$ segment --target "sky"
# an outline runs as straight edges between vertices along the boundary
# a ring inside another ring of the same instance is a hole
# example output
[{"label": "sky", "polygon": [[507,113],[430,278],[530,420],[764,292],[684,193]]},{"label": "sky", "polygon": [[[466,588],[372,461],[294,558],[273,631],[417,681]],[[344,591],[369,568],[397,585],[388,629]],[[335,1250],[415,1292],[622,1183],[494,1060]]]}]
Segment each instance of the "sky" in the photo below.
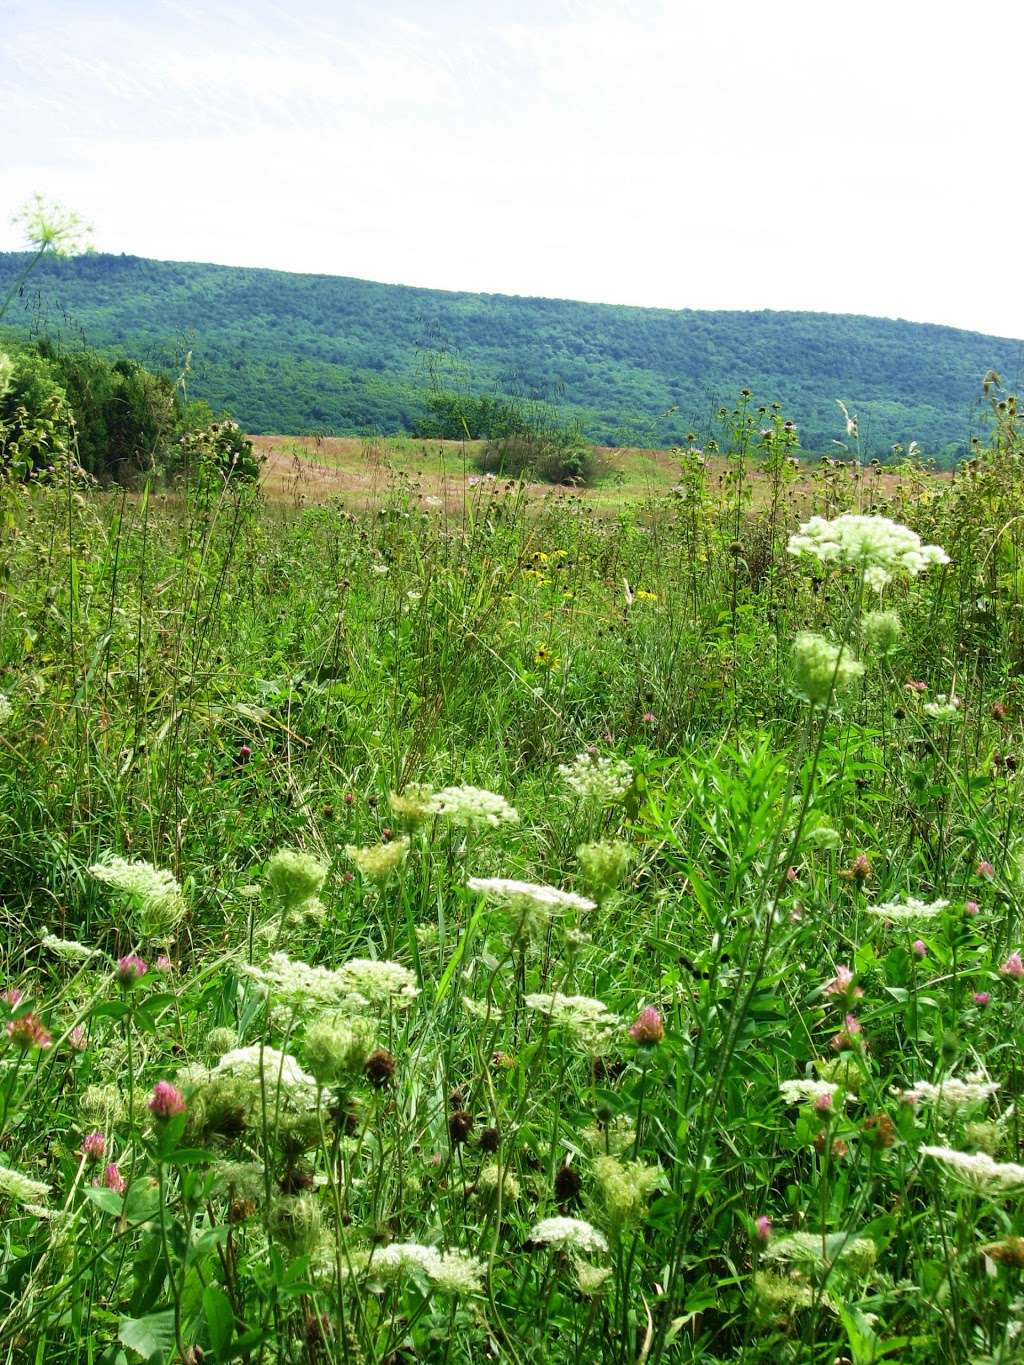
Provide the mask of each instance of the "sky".
[{"label": "sky", "polygon": [[1024,338],[1024,300],[1019,259],[1024,186],[1017,164],[1023,120],[1015,59],[1024,39],[1024,6],[1017,0],[926,0],[287,0],[192,4],[189,0],[0,0],[0,249],[19,249],[23,239],[10,217],[36,191],[75,210],[93,226],[96,249],[162,258],[317,272],[422,286],[680,308],[803,309],[899,317]]}]

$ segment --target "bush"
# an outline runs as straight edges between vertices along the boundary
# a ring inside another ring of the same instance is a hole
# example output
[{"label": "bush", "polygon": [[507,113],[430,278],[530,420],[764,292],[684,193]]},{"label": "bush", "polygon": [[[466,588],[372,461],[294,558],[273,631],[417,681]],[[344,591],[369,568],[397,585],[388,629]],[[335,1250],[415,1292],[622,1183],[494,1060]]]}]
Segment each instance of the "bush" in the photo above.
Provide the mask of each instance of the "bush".
[{"label": "bush", "polygon": [[515,477],[530,477],[546,482],[592,486],[605,471],[604,464],[576,427],[564,430],[528,431],[489,442],[477,458],[477,464],[481,471]]},{"label": "bush", "polygon": [[172,474],[185,482],[203,485],[259,481],[264,458],[255,452],[252,442],[242,431],[238,424],[230,419],[222,419],[201,427],[188,430],[179,439]]}]

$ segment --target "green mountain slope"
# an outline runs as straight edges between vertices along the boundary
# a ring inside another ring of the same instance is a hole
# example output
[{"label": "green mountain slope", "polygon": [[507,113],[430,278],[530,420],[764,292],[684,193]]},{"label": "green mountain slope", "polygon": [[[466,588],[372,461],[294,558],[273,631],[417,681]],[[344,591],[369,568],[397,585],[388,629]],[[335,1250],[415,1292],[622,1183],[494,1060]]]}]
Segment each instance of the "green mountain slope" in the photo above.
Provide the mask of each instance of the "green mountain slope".
[{"label": "green mountain slope", "polygon": [[[959,454],[982,419],[977,394],[983,373],[994,367],[1012,384],[1024,368],[1024,343],[940,326],[847,315],[787,312],[678,311],[410,288],[352,279],[98,254],[42,264],[4,320],[7,326],[85,340],[171,372],[184,352],[192,351],[189,393],[231,410],[250,431],[360,433],[410,430],[423,411],[423,395],[431,383],[545,399],[582,420],[589,436],[599,443],[661,445],[684,439],[688,429],[705,433],[716,408],[746,385],[765,403],[777,399],[797,422],[805,449],[823,451],[844,434],[835,400],[841,397],[859,417],[865,454],[884,454],[894,442],[919,441],[925,452],[947,461]],[[26,258],[0,253],[0,295]]]}]

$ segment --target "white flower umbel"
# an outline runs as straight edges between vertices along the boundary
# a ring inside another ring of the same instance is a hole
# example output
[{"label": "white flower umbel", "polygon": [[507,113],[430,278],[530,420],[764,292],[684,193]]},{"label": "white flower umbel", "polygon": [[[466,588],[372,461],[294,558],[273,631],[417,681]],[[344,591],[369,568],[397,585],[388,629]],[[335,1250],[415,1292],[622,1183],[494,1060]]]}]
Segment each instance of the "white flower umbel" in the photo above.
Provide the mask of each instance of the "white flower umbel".
[{"label": "white flower umbel", "polygon": [[29,1207],[45,1203],[50,1194],[50,1185],[29,1178],[19,1171],[4,1165],[0,1165],[0,1195],[16,1203]]},{"label": "white flower umbel", "polygon": [[[13,707],[6,694],[0,693],[0,727],[6,726],[13,715]],[[0,389],[0,396],[2,396],[2,389]]]},{"label": "white flower umbel", "polygon": [[941,694],[934,700],[925,702],[922,707],[923,713],[933,720],[940,723],[950,723],[958,718],[960,706],[960,702],[958,698]]},{"label": "white flower umbel", "polygon": [[294,1057],[270,1047],[253,1045],[232,1050],[221,1057],[214,1069],[214,1073],[228,1073],[238,1075],[259,1077],[261,1065],[267,1090],[274,1090],[279,1086],[283,1089],[302,1092],[316,1089],[316,1080],[305,1071]]},{"label": "white flower umbel", "polygon": [[480,1292],[485,1266],[475,1258],[459,1250],[441,1252],[435,1247],[410,1242],[390,1244],[376,1250],[365,1262],[364,1269],[368,1275],[381,1281],[388,1282],[418,1271],[424,1275],[435,1289],[452,1294],[471,1294]]},{"label": "white flower umbel", "polygon": [[955,1179],[972,1188],[987,1194],[1018,1191],[1024,1186],[1024,1166],[1014,1163],[997,1163],[985,1152],[966,1153],[948,1147],[924,1145],[920,1150],[922,1155],[938,1160]]},{"label": "white flower umbel", "polygon": [[864,666],[854,658],[848,648],[834,644],[815,632],[801,631],[793,638],[792,653],[794,680],[798,692],[815,706],[825,706],[834,694],[844,690],[863,674]]},{"label": "white flower umbel", "polygon": [[951,1113],[957,1113],[972,1109],[985,1102],[1000,1089],[1000,1083],[978,1080],[964,1080],[949,1076],[938,1084],[922,1081],[915,1082],[902,1097],[908,1101],[930,1104]]},{"label": "white flower umbel", "polygon": [[867,907],[867,914],[895,923],[928,921],[935,918],[950,905],[947,899],[938,899],[930,903],[908,896],[903,902],[885,902]]},{"label": "white flower umbel", "polygon": [[579,797],[600,804],[606,804],[621,797],[629,788],[633,780],[633,773],[629,764],[624,760],[610,756],[603,756],[584,752],[576,756],[572,763],[559,765],[558,771],[570,789]]},{"label": "white flower umbel", "polygon": [[365,959],[352,959],[339,968],[337,974],[344,982],[349,995],[376,1007],[407,1008],[419,994],[414,973],[397,962]]},{"label": "white flower umbel", "polygon": [[138,913],[145,933],[166,936],[186,913],[186,907],[181,886],[171,873],[142,860],[129,861],[119,856],[108,856],[101,862],[91,865],[88,870],[92,876],[126,896]]},{"label": "white flower umbel", "polygon": [[98,950],[87,946],[75,940],[65,940],[46,930],[41,937],[41,944],[44,948],[58,956],[67,960],[88,960],[98,955]]},{"label": "white flower umbel", "polygon": [[526,1006],[547,1016],[552,1027],[564,1028],[586,1044],[595,1045],[601,1042],[620,1022],[619,1016],[610,1012],[601,1000],[580,996],[570,996],[555,992],[530,994],[525,997]]},{"label": "white flower umbel", "polygon": [[551,1217],[538,1221],[529,1232],[529,1240],[534,1243],[588,1255],[607,1251],[608,1245],[604,1236],[588,1222],[570,1217]]},{"label": "white flower umbel", "polygon": [[462,826],[485,825],[493,827],[508,823],[517,823],[519,818],[517,811],[499,794],[472,786],[464,785],[447,787],[431,793],[425,804],[428,812]]},{"label": "white flower umbel", "polygon": [[352,986],[340,970],[334,970],[290,959],[283,951],[272,954],[266,966],[244,965],[240,968],[241,974],[264,985],[276,1001],[292,1005],[297,1009],[315,1007],[342,1007],[352,994]]},{"label": "white flower umbel", "polygon": [[787,548],[790,554],[815,558],[826,563],[835,563],[863,570],[866,585],[880,591],[897,575],[915,576],[931,566],[949,564],[949,557],[940,546],[922,544],[920,536],[909,528],[884,517],[845,513],[831,520],[816,515],[800,526],[799,532],[790,537]]},{"label": "white flower umbel", "polygon": [[488,878],[470,877],[467,882],[468,889],[515,908],[525,903],[538,910],[552,914],[570,910],[590,911],[596,908],[596,904],[585,897],[550,886],[535,884],[508,878]]},{"label": "white flower umbel", "polygon": [[795,1078],[780,1083],[779,1090],[784,1102],[788,1104],[807,1104],[827,1098],[832,1099],[839,1091],[840,1087],[835,1083],[825,1080]]}]

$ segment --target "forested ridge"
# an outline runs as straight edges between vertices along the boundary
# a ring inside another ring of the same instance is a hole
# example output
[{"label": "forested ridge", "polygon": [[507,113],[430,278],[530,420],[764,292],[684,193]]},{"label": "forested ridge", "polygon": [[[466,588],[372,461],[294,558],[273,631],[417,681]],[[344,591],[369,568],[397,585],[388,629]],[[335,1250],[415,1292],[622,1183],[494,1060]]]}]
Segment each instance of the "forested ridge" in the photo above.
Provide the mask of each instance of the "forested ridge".
[{"label": "forested ridge", "polygon": [[[1021,373],[1024,343],[941,326],[859,316],[800,312],[672,310],[433,290],[319,275],[93,254],[43,261],[6,315],[6,327],[118,351],[176,379],[185,369],[188,394],[232,412],[249,431],[350,433],[414,431],[426,415],[425,399],[432,389],[507,395],[554,404],[599,444],[665,445],[684,440],[688,431],[706,433],[719,406],[747,386],[761,402],[779,401],[798,425],[804,450],[827,451],[847,435],[835,401],[841,398],[859,418],[862,454],[883,455],[896,443],[918,442],[923,452],[949,464],[981,424],[980,380],[992,368],[1012,387]],[[0,292],[12,282],[27,258],[0,253]]]}]

